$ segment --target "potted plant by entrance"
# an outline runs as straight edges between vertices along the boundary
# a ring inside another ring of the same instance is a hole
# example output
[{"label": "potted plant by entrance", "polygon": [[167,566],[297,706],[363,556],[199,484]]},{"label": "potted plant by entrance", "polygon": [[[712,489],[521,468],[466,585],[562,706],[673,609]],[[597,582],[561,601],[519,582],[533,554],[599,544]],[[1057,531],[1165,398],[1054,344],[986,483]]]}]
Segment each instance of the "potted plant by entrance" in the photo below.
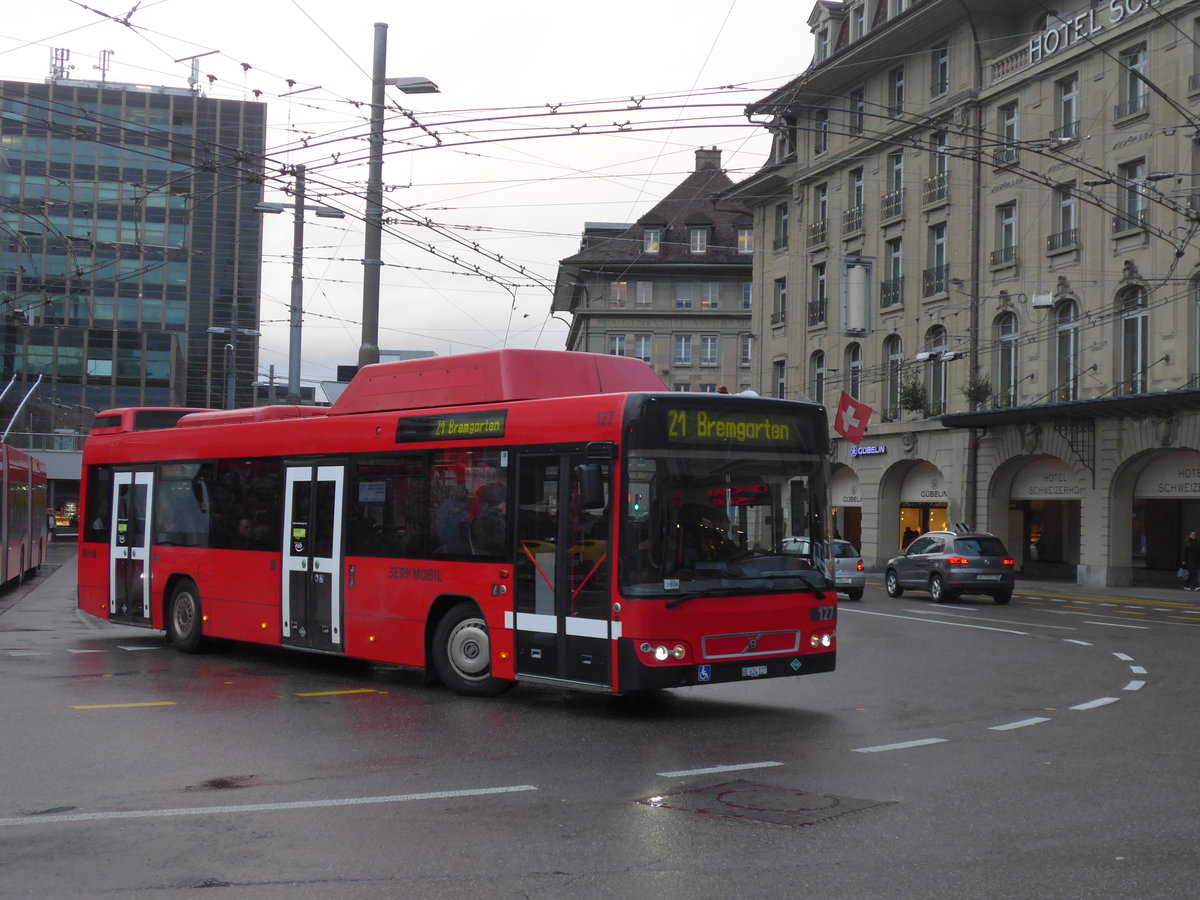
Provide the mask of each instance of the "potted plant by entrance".
[{"label": "potted plant by entrance", "polygon": [[993,396],[992,383],[989,376],[972,373],[961,389],[962,393],[967,400],[972,410],[978,409]]}]

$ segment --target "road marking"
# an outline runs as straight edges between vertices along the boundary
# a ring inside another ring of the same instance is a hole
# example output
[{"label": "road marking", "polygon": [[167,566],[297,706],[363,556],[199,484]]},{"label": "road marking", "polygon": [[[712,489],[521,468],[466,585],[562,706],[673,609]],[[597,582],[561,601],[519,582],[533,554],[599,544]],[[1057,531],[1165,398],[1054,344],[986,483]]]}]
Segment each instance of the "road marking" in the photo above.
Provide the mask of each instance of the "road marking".
[{"label": "road marking", "polygon": [[702,775],[752,769],[782,766],[781,762],[768,761],[763,762],[722,766],[685,770],[662,772],[656,774],[661,777],[685,777],[695,775]]},{"label": "road marking", "polygon": [[879,746],[863,748],[855,748],[852,752],[868,753],[883,752],[887,751],[905,749],[947,742],[948,739],[938,738],[925,739]]},{"label": "road marking", "polygon": [[13,651],[9,651],[8,655],[12,657],[23,657],[42,656],[49,655],[49,651],[18,650]]},{"label": "road marking", "polygon": [[1122,689],[1126,691],[1134,691],[1139,690],[1146,684],[1146,680],[1132,680]]},{"label": "road marking", "polygon": [[145,651],[156,651],[162,648],[155,646],[145,646],[123,645],[117,645],[119,649],[120,649],[132,652]]},{"label": "road marking", "polygon": [[1085,624],[1089,624],[1117,628],[1126,628],[1142,630],[1150,630],[1148,626],[1143,626],[1131,625],[1120,623],[1116,623],[1093,621],[1085,621]]},{"label": "road marking", "polygon": [[1135,666],[1129,666],[1131,673],[1143,675],[1147,674],[1147,671],[1145,667],[1133,665]]},{"label": "road marking", "polygon": [[1122,652],[1114,652],[1112,655],[1118,659],[1123,661],[1130,662],[1133,660],[1133,657],[1129,655]]},{"label": "road marking", "polygon": [[62,822],[77,822],[229,814],[236,814],[393,803],[434,799],[447,799],[529,791],[536,791],[537,787],[530,785],[513,786],[368,797],[361,797],[270,803],[165,809],[38,815],[0,819],[0,827],[52,824]]},{"label": "road marking", "polygon": [[1108,697],[1101,698],[1074,706],[1070,707],[1071,710],[1077,710],[1082,711],[1096,708],[1113,703],[1118,702],[1119,698]]},{"label": "road marking", "polygon": [[177,703],[170,701],[159,701],[155,702],[141,702],[117,704],[104,704],[68,706],[67,709],[76,710],[89,710],[114,709],[175,706]]},{"label": "road marking", "polygon": [[75,654],[101,653],[105,652],[104,650],[94,649],[86,649],[66,648],[68,653]]},{"label": "road marking", "polygon": [[916,618],[905,615],[891,614],[859,609],[849,609],[839,605],[839,615],[845,612],[885,617],[918,622],[984,630],[1017,635],[1028,635],[1028,633],[1009,629],[994,628],[986,626],[952,622],[947,622],[934,619]]},{"label": "road marking", "polygon": [[1064,639],[1064,642],[1076,644],[1082,646],[1093,646],[1090,642],[1085,641],[1076,639]]},{"label": "road marking", "polygon": [[375,689],[348,689],[344,690],[314,692],[296,693],[292,696],[299,697],[316,697],[333,696],[357,694],[380,693],[382,692]]},{"label": "road marking", "polygon": [[1051,721],[1050,717],[1035,717],[1015,722],[996,726],[991,726],[988,730],[1005,731],[1025,727]]}]

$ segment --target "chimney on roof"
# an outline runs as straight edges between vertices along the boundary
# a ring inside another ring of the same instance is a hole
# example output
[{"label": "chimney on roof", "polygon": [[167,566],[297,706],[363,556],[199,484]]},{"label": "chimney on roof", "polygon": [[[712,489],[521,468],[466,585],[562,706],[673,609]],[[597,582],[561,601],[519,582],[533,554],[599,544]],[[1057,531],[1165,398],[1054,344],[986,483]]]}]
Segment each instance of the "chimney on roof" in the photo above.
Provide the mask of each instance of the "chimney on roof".
[{"label": "chimney on roof", "polygon": [[714,146],[710,149],[702,148],[696,150],[695,154],[696,160],[695,171],[699,172],[706,169],[720,169],[721,159],[721,150]]}]

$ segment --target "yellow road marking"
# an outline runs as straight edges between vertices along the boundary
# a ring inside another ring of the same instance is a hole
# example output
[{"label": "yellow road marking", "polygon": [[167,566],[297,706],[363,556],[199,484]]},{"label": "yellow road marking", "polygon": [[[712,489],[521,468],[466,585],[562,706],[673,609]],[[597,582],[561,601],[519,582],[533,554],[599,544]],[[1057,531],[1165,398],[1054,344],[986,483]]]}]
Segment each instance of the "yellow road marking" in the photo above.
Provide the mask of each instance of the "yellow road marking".
[{"label": "yellow road marking", "polygon": [[170,701],[158,701],[156,702],[146,702],[114,704],[77,705],[66,707],[72,710],[89,710],[112,709],[173,706],[177,703]]},{"label": "yellow road marking", "polygon": [[381,693],[374,689],[353,689],[349,690],[297,693],[292,696],[299,697],[315,697],[344,695],[374,693]]},{"label": "yellow road marking", "polygon": [[1143,611],[1133,610],[1116,610],[1114,614],[1126,615],[1145,616],[1147,613]]}]

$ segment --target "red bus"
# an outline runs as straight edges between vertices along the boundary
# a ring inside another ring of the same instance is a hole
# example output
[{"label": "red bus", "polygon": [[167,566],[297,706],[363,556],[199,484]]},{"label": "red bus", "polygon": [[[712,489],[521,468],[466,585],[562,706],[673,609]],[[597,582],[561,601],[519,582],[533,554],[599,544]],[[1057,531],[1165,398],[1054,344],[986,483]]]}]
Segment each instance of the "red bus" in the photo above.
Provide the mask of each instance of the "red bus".
[{"label": "red bus", "polygon": [[3,481],[0,516],[0,583],[20,582],[37,570],[45,560],[49,535],[49,521],[47,513],[48,485],[45,463],[25,452],[5,444],[0,444],[0,477]]},{"label": "red bus", "polygon": [[669,392],[641,360],[570,352],[504,350],[364,367],[330,408],[276,406],[227,411],[117,410],[101,413],[84,446],[78,606],[101,619],[165,630],[171,643],[191,652],[206,638],[230,639],[426,668],[458,692],[490,697],[519,680],[587,690],[622,692],[833,671],[836,662],[836,597],[826,562],[787,553],[790,538],[824,539],[829,514],[826,412],[816,404],[738,395]]}]

